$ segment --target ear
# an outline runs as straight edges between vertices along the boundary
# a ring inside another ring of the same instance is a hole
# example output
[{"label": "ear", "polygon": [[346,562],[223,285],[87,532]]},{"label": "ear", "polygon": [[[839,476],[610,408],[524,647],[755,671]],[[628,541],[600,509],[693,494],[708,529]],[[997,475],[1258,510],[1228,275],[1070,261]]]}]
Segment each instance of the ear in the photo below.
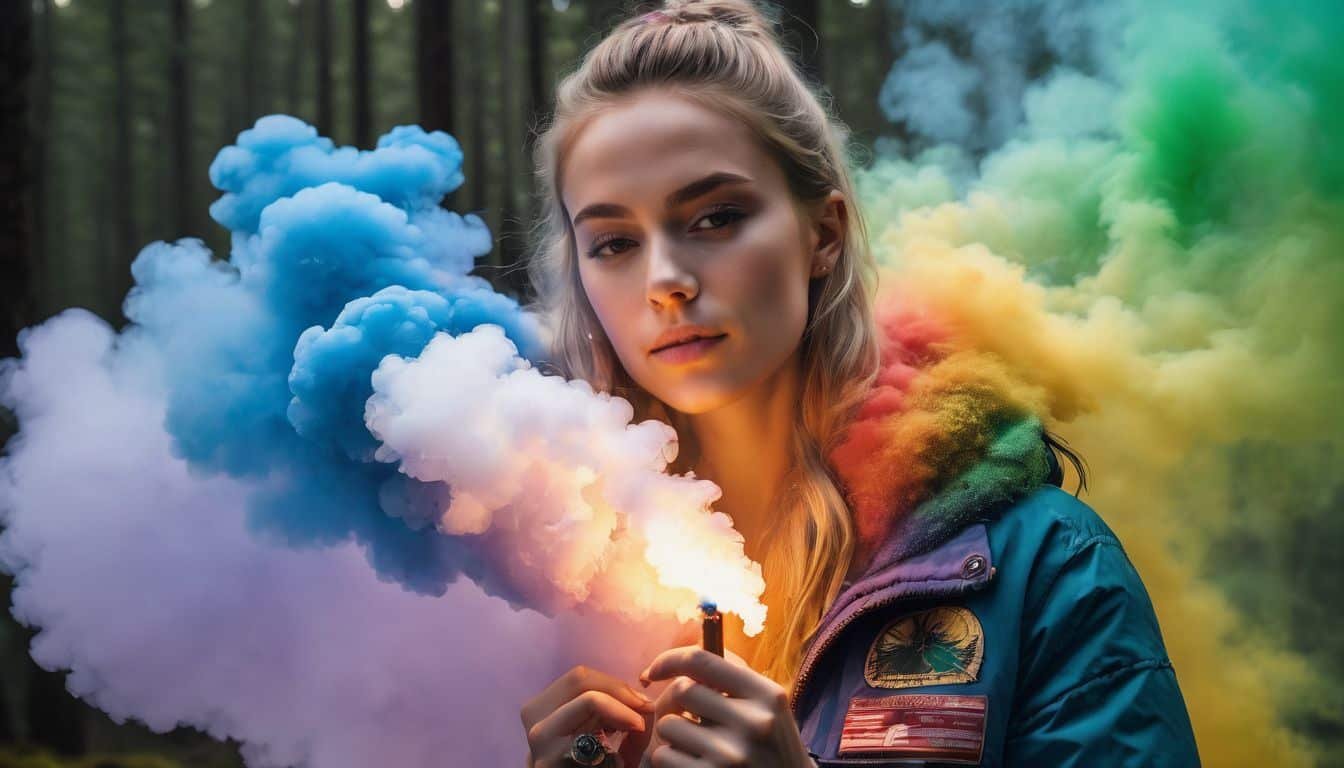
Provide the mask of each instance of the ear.
[{"label": "ear", "polygon": [[848,228],[848,204],[843,194],[838,190],[832,189],[828,195],[813,208],[813,229],[815,240],[810,265],[810,277],[815,278],[826,276],[833,269],[843,249]]}]

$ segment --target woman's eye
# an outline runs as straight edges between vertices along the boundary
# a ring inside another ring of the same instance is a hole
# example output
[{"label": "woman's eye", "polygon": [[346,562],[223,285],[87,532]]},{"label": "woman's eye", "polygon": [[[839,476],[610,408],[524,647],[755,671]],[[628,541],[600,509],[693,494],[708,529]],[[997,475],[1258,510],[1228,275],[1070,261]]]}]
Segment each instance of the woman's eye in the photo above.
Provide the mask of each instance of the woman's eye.
[{"label": "woman's eye", "polygon": [[[720,229],[746,217],[746,212],[731,207],[712,211],[701,217],[691,231],[709,231]],[[610,237],[599,237],[587,250],[587,257],[598,259],[619,254],[638,244],[629,239],[616,236]],[[706,227],[698,226],[705,222],[710,222],[712,226]],[[604,249],[611,248],[611,250],[604,254]]]},{"label": "woman's eye", "polygon": [[[725,208],[710,212],[695,223],[698,225],[693,229],[717,229],[728,225],[745,217],[745,213],[739,210],[732,208]],[[711,222],[716,219],[723,223],[707,228],[698,226],[702,222]]]},{"label": "woman's eye", "polygon": [[[587,255],[591,258],[600,258],[602,250],[608,246],[612,246],[624,243],[631,243],[632,241],[622,238],[610,238],[600,240],[594,243],[589,249]],[[612,255],[623,252],[625,248],[613,249]]]}]

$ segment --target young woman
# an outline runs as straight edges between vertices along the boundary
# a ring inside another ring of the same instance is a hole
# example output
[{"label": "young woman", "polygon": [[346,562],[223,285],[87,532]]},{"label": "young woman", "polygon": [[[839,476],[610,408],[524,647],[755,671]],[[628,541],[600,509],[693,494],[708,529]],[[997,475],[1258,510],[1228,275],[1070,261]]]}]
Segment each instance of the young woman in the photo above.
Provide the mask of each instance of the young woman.
[{"label": "young woman", "polygon": [[[963,765],[1008,766],[1186,766],[1198,764],[1190,723],[1145,590],[1114,535],[1086,505],[1059,489],[1058,445],[1024,409],[1005,403],[976,411],[988,440],[972,447],[946,435],[938,477],[906,482],[899,451],[859,440],[850,432],[863,409],[877,408],[885,345],[873,316],[874,267],[845,159],[842,133],[778,45],[770,20],[748,0],[675,0],[617,26],[559,86],[554,118],[538,142],[537,169],[547,200],[532,277],[556,334],[553,358],[565,374],[631,400],[641,418],[659,417],[676,426],[682,442],[675,469],[711,479],[724,490],[717,508],[731,516],[766,576],[769,622],[759,639],[728,626],[729,660],[688,645],[654,657],[640,682],[671,681],[656,699],[600,670],[572,669],[522,707],[532,767],[622,763],[661,766]],[[591,751],[602,729],[631,731],[618,755]],[[834,458],[847,450],[849,470],[838,469]]]}]

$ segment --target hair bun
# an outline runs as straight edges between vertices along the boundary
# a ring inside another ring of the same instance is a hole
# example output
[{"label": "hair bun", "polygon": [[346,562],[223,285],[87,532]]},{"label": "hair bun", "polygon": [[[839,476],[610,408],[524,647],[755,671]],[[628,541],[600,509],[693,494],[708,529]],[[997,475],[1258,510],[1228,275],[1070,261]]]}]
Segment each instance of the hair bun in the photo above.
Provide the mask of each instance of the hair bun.
[{"label": "hair bun", "polygon": [[644,16],[665,19],[674,23],[717,22],[744,31],[754,31],[767,35],[773,34],[775,20],[750,0],[665,0],[661,8]]}]

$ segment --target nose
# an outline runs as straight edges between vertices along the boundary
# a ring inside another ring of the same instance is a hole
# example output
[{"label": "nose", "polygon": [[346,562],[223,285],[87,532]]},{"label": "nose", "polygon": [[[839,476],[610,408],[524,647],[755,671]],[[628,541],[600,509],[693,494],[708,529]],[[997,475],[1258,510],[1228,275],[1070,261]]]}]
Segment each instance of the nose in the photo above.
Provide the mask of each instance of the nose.
[{"label": "nose", "polygon": [[688,268],[674,246],[665,238],[656,238],[648,247],[647,276],[647,296],[650,303],[655,309],[691,302],[698,294],[698,279],[692,270]]}]

